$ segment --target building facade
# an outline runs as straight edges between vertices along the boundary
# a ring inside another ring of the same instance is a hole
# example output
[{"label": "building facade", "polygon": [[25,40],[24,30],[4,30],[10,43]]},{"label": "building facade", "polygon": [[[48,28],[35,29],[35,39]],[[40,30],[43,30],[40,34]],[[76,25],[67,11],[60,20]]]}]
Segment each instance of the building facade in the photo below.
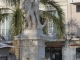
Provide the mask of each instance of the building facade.
[{"label": "building facade", "polygon": [[[12,8],[9,6],[10,5],[6,3],[6,0],[0,0],[0,7],[1,11],[0,9],[1,13],[1,14],[5,15],[6,13],[7,17],[6,15],[0,23],[0,35],[4,37],[6,41],[7,40],[10,40],[10,33],[9,29],[10,31],[9,27],[10,29],[11,16],[12,11],[7,8],[11,8],[10,9]],[[6,8],[6,9],[5,10],[5,8]]]},{"label": "building facade", "polygon": [[[53,41],[49,41],[45,43],[46,47],[45,48],[45,58],[47,58],[49,60],[79,60],[80,58],[80,45],[79,41],[80,33],[79,35],[80,31],[79,20],[80,19],[79,14],[80,16],[80,1],[78,0],[53,0],[55,1],[60,5],[63,10],[63,11],[65,14],[65,18],[66,32],[66,39],[61,39],[63,40],[59,41],[56,39],[51,40]],[[9,32],[9,24],[11,20],[9,19],[11,19],[10,16],[12,15],[9,15],[7,19],[6,17],[3,23],[2,22],[0,27],[1,31],[0,31],[2,36],[3,34],[4,36],[4,37],[8,40],[7,37],[5,37],[6,36],[10,35]],[[48,30],[49,35],[55,38],[55,32],[52,30],[55,29],[51,27],[53,27],[53,25],[49,20],[48,25],[49,29]],[[57,12],[56,14],[56,9],[51,7],[47,7],[47,10],[45,6],[40,6],[40,8],[38,9],[49,11],[51,10],[51,13],[53,10],[53,14],[55,14],[56,16]],[[0,0],[0,8],[9,7],[11,6],[6,6],[5,0]],[[68,39],[67,40],[67,41],[64,40]],[[52,25],[50,25],[51,23]]]},{"label": "building facade", "polygon": [[[12,46],[12,42],[10,36],[10,30],[9,32],[10,28],[10,24],[11,20],[12,13],[11,15],[12,11],[8,9],[7,8],[11,7],[6,3],[6,0],[0,0],[0,14],[7,15],[2,17],[4,17],[1,22],[1,19],[0,22],[0,60],[16,60],[15,57],[15,55],[11,54],[10,51],[12,47],[11,44]],[[7,9],[5,9],[5,8],[6,8]]]},{"label": "building facade", "polygon": [[46,57],[52,60],[79,60],[80,59],[79,56],[80,58],[79,52],[80,54],[80,45],[79,41],[80,35],[80,27],[79,23],[80,23],[79,21],[80,17],[79,18],[80,12],[80,1],[78,0],[55,0],[61,7],[63,10],[65,14],[65,22],[66,32],[66,36],[64,40],[58,42],[58,40],[56,39],[52,39],[54,40],[50,42],[46,42],[46,50],[45,48],[46,52],[45,50],[46,54]]}]

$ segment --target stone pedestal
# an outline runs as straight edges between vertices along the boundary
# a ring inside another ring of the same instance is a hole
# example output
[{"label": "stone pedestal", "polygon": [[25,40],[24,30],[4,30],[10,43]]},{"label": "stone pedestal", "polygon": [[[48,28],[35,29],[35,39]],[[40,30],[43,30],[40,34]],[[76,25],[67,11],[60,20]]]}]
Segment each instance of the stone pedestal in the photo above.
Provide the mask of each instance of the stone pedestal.
[{"label": "stone pedestal", "polygon": [[25,30],[25,31],[20,34],[21,35],[15,36],[15,40],[19,40],[20,46],[20,60],[44,60],[45,56],[45,42],[50,40],[51,38],[43,34],[42,31],[36,30]]}]

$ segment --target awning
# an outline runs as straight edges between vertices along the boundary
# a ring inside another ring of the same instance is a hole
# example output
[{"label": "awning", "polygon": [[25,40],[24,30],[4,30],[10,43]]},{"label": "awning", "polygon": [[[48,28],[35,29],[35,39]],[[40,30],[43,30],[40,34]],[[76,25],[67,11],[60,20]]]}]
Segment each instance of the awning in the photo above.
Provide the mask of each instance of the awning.
[{"label": "awning", "polygon": [[80,46],[80,44],[70,44],[70,46]]},{"label": "awning", "polygon": [[7,44],[1,43],[0,44],[0,48],[5,48],[6,47],[10,48],[15,47]]},{"label": "awning", "polygon": [[61,47],[65,45],[65,43],[63,42],[47,42],[45,43],[46,47]]},{"label": "awning", "polygon": [[73,41],[73,39],[70,43],[70,46],[80,46],[80,41],[78,40]]}]

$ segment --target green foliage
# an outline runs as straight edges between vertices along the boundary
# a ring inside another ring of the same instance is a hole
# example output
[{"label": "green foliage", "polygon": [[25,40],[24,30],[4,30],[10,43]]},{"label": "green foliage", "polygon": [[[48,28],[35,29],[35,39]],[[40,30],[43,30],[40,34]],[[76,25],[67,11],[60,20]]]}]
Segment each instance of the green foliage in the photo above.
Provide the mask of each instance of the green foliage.
[{"label": "green foliage", "polygon": [[46,4],[48,4],[46,3],[50,0],[40,0],[41,3]]},{"label": "green foliage", "polygon": [[0,23],[2,21],[3,23],[6,17],[7,19],[8,13],[7,12],[3,13],[1,12],[4,11],[5,11],[9,8],[0,8]]},{"label": "green foliage", "polygon": [[16,10],[13,14],[11,24],[10,31],[11,29],[11,35],[12,37],[17,35],[22,32],[23,26],[22,28],[23,20],[23,14],[22,9],[18,9],[20,8],[16,9]]},{"label": "green foliage", "polygon": [[20,9],[20,5],[21,1],[20,3],[21,0],[7,0],[6,2],[12,6],[14,6],[15,7],[13,13],[12,14],[12,18],[10,26],[11,36],[13,40],[13,36],[15,36],[21,33],[23,28],[23,13],[21,7]]},{"label": "green foliage", "polygon": [[[41,0],[39,1],[45,5],[47,5],[47,4],[53,7],[57,10],[58,16],[58,17],[55,16],[51,14],[46,11],[44,11],[40,12],[40,20],[43,25],[44,21],[49,19],[53,20],[53,24],[54,23],[57,34],[58,39],[59,38],[63,38],[62,37],[64,33],[64,14],[62,10],[59,5],[55,2],[51,0]],[[10,27],[11,26],[10,28],[11,32],[11,36],[13,36],[17,35],[21,32],[23,28],[22,29],[23,19],[23,13],[21,8],[20,7],[20,0],[5,0],[11,5],[15,5],[15,11],[13,11],[13,14],[11,23]],[[2,20],[2,14],[0,14],[0,20]],[[46,32],[47,26],[42,30],[46,31],[45,34],[47,31]]]},{"label": "green foliage", "polygon": [[0,9],[0,22],[2,20],[2,16],[1,11]]},{"label": "green foliage", "polygon": [[50,0],[52,1],[48,0],[40,0],[41,3],[45,5],[49,5],[55,8],[58,14],[58,17],[55,16],[51,14],[46,11],[45,12],[44,10],[42,15],[45,15],[48,19],[52,20],[51,19],[53,20],[54,27],[56,31],[57,35],[58,38],[62,38],[63,35],[65,30],[64,25],[64,13],[62,9],[60,8],[60,4],[59,6],[55,1]]},{"label": "green foliage", "polygon": [[[45,14],[44,16],[41,10],[40,13],[40,20],[41,24],[44,24],[45,20],[47,20]],[[46,32],[48,32],[47,28],[47,24],[43,29],[43,33],[47,35],[49,34]]]}]

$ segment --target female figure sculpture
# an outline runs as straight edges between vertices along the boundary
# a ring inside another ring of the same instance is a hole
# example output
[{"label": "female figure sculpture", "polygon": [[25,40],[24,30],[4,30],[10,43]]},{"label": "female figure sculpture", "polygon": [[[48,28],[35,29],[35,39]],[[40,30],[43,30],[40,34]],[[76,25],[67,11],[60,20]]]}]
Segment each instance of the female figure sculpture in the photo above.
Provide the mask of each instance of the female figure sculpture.
[{"label": "female figure sculpture", "polygon": [[41,29],[45,26],[46,22],[42,25],[39,20],[39,0],[24,0],[23,5],[23,9],[25,10],[26,14],[26,16],[25,16],[28,23],[28,29],[36,29],[43,30]]}]

